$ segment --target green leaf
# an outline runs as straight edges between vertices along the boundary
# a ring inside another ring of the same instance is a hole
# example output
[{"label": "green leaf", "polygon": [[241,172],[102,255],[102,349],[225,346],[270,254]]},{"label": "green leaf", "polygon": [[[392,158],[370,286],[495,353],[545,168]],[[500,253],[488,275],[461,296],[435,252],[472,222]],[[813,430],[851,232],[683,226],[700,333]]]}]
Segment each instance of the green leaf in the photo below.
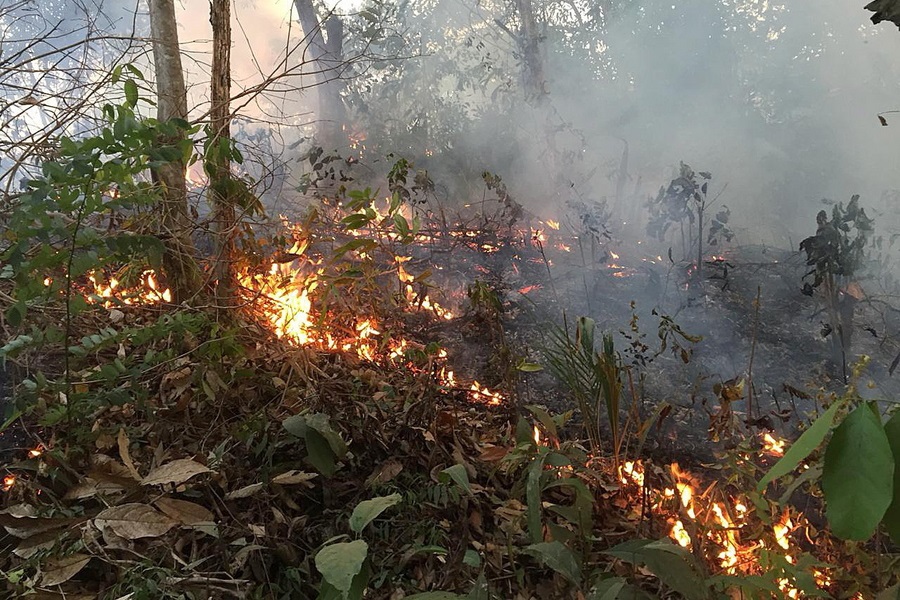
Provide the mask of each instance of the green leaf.
[{"label": "green leaf", "polygon": [[433,591],[431,592],[418,593],[410,596],[405,596],[406,600],[459,600],[464,597],[451,592],[437,591]]},{"label": "green leaf", "polygon": [[825,453],[822,486],[826,503],[826,516],[834,534],[843,539],[862,541],[872,536],[890,504],[893,495],[894,462],[890,445],[875,404],[860,404],[835,430]]},{"label": "green leaf", "polygon": [[900,545],[900,411],[897,411],[883,426],[890,445],[894,460],[893,491],[893,500],[885,514],[883,520],[886,530],[895,544]]},{"label": "green leaf", "polygon": [[478,552],[472,549],[467,549],[464,555],[463,559],[463,563],[468,566],[475,568],[481,567],[481,558]]},{"label": "green leaf", "polygon": [[690,554],[683,549],[667,541],[630,540],[605,552],[626,562],[645,564],[663,583],[682,595],[688,600],[708,600],[710,594],[700,569]]},{"label": "green leaf", "polygon": [[535,557],[548,567],[562,575],[571,582],[576,585],[580,585],[581,581],[581,570],[577,560],[573,552],[559,541],[543,542],[530,545],[523,549],[524,553]]},{"label": "green leaf", "polygon": [[328,442],[328,440],[315,430],[308,429],[305,437],[308,455],[307,459],[319,472],[327,477],[333,476],[336,471],[336,456]]},{"label": "green leaf", "polygon": [[525,408],[527,409],[536,417],[543,427],[546,433],[554,439],[558,439],[559,436],[556,425],[549,413],[541,407],[537,405],[526,405]]},{"label": "green leaf", "polygon": [[619,577],[614,577],[605,579],[594,585],[586,599],[589,600],[652,600],[652,597],[641,590],[627,583],[626,579]]},{"label": "green leaf", "polygon": [[340,591],[345,593],[349,592],[355,576],[361,571],[368,552],[368,544],[362,540],[356,540],[351,542],[332,544],[321,549],[315,556],[315,565],[318,571],[322,574],[326,581]]},{"label": "green leaf", "polygon": [[900,583],[898,583],[889,588],[886,589],[879,594],[876,598],[876,600],[900,600]]},{"label": "green leaf", "polygon": [[134,80],[130,79],[125,81],[124,86],[124,90],[126,98],[126,103],[133,109],[137,104],[139,95],[137,86]]},{"label": "green leaf", "polygon": [[27,311],[27,305],[23,300],[19,300],[9,308],[6,313],[7,322],[13,327],[17,327],[21,326]]},{"label": "green leaf", "polygon": [[526,520],[529,536],[532,542],[536,543],[540,542],[543,538],[541,514],[541,494],[542,490],[541,477],[543,473],[544,460],[546,455],[540,453],[530,464],[527,471],[526,486]]},{"label": "green leaf", "polygon": [[441,471],[438,475],[439,481],[446,484],[451,480],[453,481],[469,494],[472,495],[472,491],[470,485],[467,472],[464,466],[460,464],[456,464]]},{"label": "green leaf", "polygon": [[883,21],[891,21],[900,29],[900,3],[896,0],[875,0],[865,6],[865,10],[871,11],[874,13],[871,17],[872,23],[877,24]]},{"label": "green leaf", "polygon": [[539,372],[543,370],[543,368],[540,364],[527,362],[524,360],[517,365],[517,370],[524,372]]},{"label": "green leaf", "polygon": [[379,516],[384,510],[398,504],[402,501],[402,496],[397,493],[387,496],[379,497],[360,502],[354,509],[349,520],[349,524],[352,531],[359,533],[373,520]]},{"label": "green leaf", "polygon": [[836,414],[842,404],[841,402],[836,402],[815,421],[791,446],[780,460],[773,465],[757,486],[757,491],[763,491],[769,483],[791,472],[821,444],[830,429]]},{"label": "green leaf", "polygon": [[491,600],[490,590],[483,570],[477,579],[475,584],[468,594],[465,596],[466,600]]}]

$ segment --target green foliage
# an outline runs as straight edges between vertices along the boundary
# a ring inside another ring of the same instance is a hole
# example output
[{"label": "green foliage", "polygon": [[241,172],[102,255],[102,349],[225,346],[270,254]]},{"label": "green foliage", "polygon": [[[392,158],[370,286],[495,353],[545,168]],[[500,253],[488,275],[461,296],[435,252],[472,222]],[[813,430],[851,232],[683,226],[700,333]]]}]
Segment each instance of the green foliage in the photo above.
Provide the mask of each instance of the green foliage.
[{"label": "green foliage", "polygon": [[843,539],[863,541],[871,537],[892,501],[894,482],[894,461],[889,442],[875,403],[865,403],[856,407],[835,430],[825,453],[822,486],[826,500],[826,514],[833,533]]},{"label": "green foliage", "polygon": [[612,335],[603,335],[602,350],[595,350],[595,321],[586,317],[579,317],[576,323],[574,340],[566,329],[556,328],[550,332],[550,342],[543,352],[549,371],[560,381],[573,396],[584,420],[586,430],[593,449],[598,452],[602,446],[600,430],[601,415],[605,413],[606,423],[611,433],[611,449],[617,457],[621,446],[620,427],[620,410],[624,368],[615,350]]},{"label": "green foliage", "polygon": [[865,6],[865,9],[874,13],[871,17],[872,22],[877,24],[883,21],[888,21],[893,22],[900,29],[900,3],[896,0],[874,0]]},{"label": "green foliage", "polygon": [[[665,187],[661,187],[656,197],[650,200],[648,204],[650,215],[647,226],[647,233],[663,242],[672,225],[691,226],[699,220],[697,240],[702,242],[705,212],[709,207],[710,201],[708,195],[711,174],[707,172],[696,172],[688,165],[681,162],[679,176],[674,179]],[[707,242],[710,246],[716,245],[721,241],[731,241],[733,233],[728,226],[730,211],[727,206],[723,206],[708,225]],[[694,241],[691,237],[688,245],[693,245]],[[688,240],[683,239],[683,244]]]},{"label": "green foliage", "polygon": [[[18,199],[6,231],[0,256],[5,266],[2,277],[15,280],[15,304],[7,313],[13,326],[20,325],[29,307],[56,301],[59,293],[64,292],[71,312],[76,315],[88,306],[69,293],[69,284],[105,267],[134,263],[150,268],[159,268],[164,247],[156,236],[138,233],[151,224],[140,222],[140,210],[151,206],[159,200],[157,188],[145,178],[148,169],[190,152],[190,142],[175,146],[159,146],[160,135],[186,129],[188,124],[180,121],[160,123],[150,119],[139,119],[134,112],[134,103],[130,101],[120,106],[106,105],[103,110],[107,125],[97,135],[79,140],[61,138],[56,156],[42,164],[42,175],[28,182],[28,190]],[[121,227],[123,220],[133,224],[129,227]],[[43,285],[48,276],[52,281],[50,285]]]},{"label": "green foliage", "polygon": [[605,553],[623,561],[635,564],[644,564],[665,584],[688,600],[706,600],[711,597],[708,585],[704,577],[702,568],[690,553],[666,540],[658,541],[633,540],[617,545]]},{"label": "green foliage", "polygon": [[811,294],[813,289],[827,282],[833,288],[832,278],[836,276],[852,277],[862,265],[865,258],[865,250],[874,229],[874,221],[866,215],[865,210],[859,206],[859,195],[853,195],[846,207],[841,203],[837,203],[832,210],[832,217],[830,221],[825,210],[818,212],[816,234],[801,241],[800,250],[806,252],[808,266],[813,267],[804,275],[804,279],[812,276],[812,284],[805,284],[804,293]]},{"label": "green foliage", "polygon": [[349,542],[344,542],[327,545],[318,552],[315,557],[315,564],[318,571],[322,574],[325,581],[345,599],[362,597],[361,593],[351,593],[357,590],[356,580],[363,571],[363,566],[368,554],[368,544],[362,540],[356,540]]},{"label": "green foliage", "polygon": [[881,522],[892,536],[895,532],[895,507],[898,489],[895,454],[898,446],[896,416],[883,424],[875,403],[860,403],[835,425],[836,418],[855,400],[848,394],[837,401],[808,428],[759,482],[757,490],[762,491],[771,483],[793,471],[819,448],[830,432],[832,436],[826,445],[821,469],[812,466],[800,480],[804,483],[820,481],[826,504],[826,515],[834,535],[843,539],[863,541],[871,537]]},{"label": "green foliage", "polygon": [[578,559],[572,551],[559,541],[532,543],[522,551],[538,559],[547,566],[563,576],[574,585],[579,586],[582,580],[581,570]]},{"label": "green foliage", "polygon": [[338,467],[337,462],[346,458],[347,448],[346,444],[332,427],[327,416],[320,413],[292,415],[283,422],[283,428],[295,437],[304,439],[307,451],[307,459],[311,465],[328,478],[336,473]]},{"label": "green foliage", "polygon": [[802,461],[806,459],[812,452],[818,448],[827,435],[842,404],[836,402],[823,414],[795,441],[784,455],[767,473],[760,481],[757,487],[757,491],[762,491],[772,482],[796,469]]},{"label": "green foliage", "polygon": [[354,509],[349,520],[349,524],[352,531],[358,534],[371,522],[387,509],[398,504],[402,501],[401,495],[396,493],[389,496],[375,498],[360,502]]}]

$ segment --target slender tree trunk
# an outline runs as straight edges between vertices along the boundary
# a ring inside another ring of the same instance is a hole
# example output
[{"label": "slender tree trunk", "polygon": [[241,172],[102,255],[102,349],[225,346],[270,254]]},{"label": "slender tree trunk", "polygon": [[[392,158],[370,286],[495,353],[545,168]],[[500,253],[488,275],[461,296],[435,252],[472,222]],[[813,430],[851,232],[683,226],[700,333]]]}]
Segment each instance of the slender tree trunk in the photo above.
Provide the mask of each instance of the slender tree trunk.
[{"label": "slender tree trunk", "polygon": [[[188,211],[184,159],[177,159],[154,169],[152,175],[155,182],[162,188],[162,201],[159,208],[159,234],[166,247],[163,263],[166,278],[176,303],[187,301],[197,294],[201,286],[201,276],[195,257],[195,250],[191,236],[193,228]],[[149,0],[149,11],[158,99],[157,119],[162,123],[173,119],[187,120],[187,106],[184,76],[182,68],[173,0]],[[186,135],[183,131],[174,136],[160,138],[159,145],[176,146],[185,142]]]},{"label": "slender tree trunk", "polygon": [[524,68],[524,85],[526,92],[526,96],[530,102],[539,105],[544,102],[548,93],[546,86],[546,77],[543,56],[541,49],[541,37],[535,19],[531,0],[516,0],[516,6],[521,24],[519,35],[519,46],[523,56]]},{"label": "slender tree trunk", "polygon": [[230,51],[231,43],[230,0],[210,0],[210,18],[213,34],[213,45],[210,125],[206,167],[210,177],[210,187],[212,200],[216,256],[214,271],[216,279],[216,300],[219,307],[226,308],[236,306],[237,283],[235,273],[237,222],[234,198],[234,185],[230,171],[233,148],[230,132]]},{"label": "slender tree trunk", "polygon": [[[310,54],[316,65],[315,81],[319,106],[318,142],[327,150],[336,149],[344,143],[343,126],[346,121],[346,113],[341,94],[342,85],[341,80],[345,63],[343,55],[343,22],[335,15],[331,15],[322,23],[311,0],[292,0],[303,32],[307,39]],[[327,38],[323,34],[323,29]]]}]

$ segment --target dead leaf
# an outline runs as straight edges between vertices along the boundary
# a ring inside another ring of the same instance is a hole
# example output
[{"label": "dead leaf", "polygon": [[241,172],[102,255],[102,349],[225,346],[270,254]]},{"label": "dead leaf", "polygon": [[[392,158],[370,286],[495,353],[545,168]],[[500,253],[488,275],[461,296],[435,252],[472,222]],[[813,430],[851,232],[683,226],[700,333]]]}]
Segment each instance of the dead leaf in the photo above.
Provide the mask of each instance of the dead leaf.
[{"label": "dead leaf", "polygon": [[165,497],[155,500],[155,506],[167,516],[184,525],[192,525],[205,522],[214,522],[214,514],[206,508],[195,503],[187,501]]},{"label": "dead leaf", "polygon": [[129,449],[130,441],[126,433],[124,428],[120,428],[117,437],[117,443],[120,457],[124,464],[131,474],[136,480],[140,481],[141,477],[135,467],[131,457]]},{"label": "dead leaf", "polygon": [[[107,455],[98,453],[90,456],[90,463],[94,470],[98,471],[118,479],[134,480],[131,471],[126,467]],[[110,436],[111,442],[110,448],[115,444],[115,439]]]},{"label": "dead leaf", "polygon": [[508,454],[509,450],[508,448],[501,446],[490,446],[484,448],[478,459],[484,462],[495,462],[503,459]]},{"label": "dead leaf", "polygon": [[162,536],[178,523],[174,520],[156,510],[150,505],[138,503],[129,503],[107,509],[98,514],[94,519],[94,525],[103,532],[107,528],[117,535],[128,540]]},{"label": "dead leaf", "polygon": [[52,587],[63,583],[69,580],[85,567],[91,558],[89,555],[81,554],[75,554],[61,558],[48,560],[43,567],[39,583],[42,587]]},{"label": "dead leaf", "polygon": [[313,487],[308,482],[317,476],[317,474],[305,472],[297,470],[292,470],[278,475],[273,478],[271,482],[281,485],[289,485],[304,484],[308,487]]},{"label": "dead leaf", "polygon": [[178,459],[171,462],[152,469],[144,479],[141,485],[160,485],[169,483],[180,484],[185,482],[195,476],[204,473],[212,473],[213,471],[206,466],[191,459]]},{"label": "dead leaf", "polygon": [[51,550],[57,542],[61,540],[60,532],[56,531],[49,531],[42,534],[38,535],[22,540],[13,551],[14,555],[26,560],[40,552],[45,552]]},{"label": "dead leaf", "polygon": [[385,461],[370,476],[367,480],[365,486],[370,487],[381,485],[394,479],[403,469],[403,465],[397,460],[392,458]]},{"label": "dead leaf", "polygon": [[243,487],[228,493],[225,497],[226,500],[230,500],[246,498],[252,496],[262,489],[264,485],[263,483],[255,483]]}]

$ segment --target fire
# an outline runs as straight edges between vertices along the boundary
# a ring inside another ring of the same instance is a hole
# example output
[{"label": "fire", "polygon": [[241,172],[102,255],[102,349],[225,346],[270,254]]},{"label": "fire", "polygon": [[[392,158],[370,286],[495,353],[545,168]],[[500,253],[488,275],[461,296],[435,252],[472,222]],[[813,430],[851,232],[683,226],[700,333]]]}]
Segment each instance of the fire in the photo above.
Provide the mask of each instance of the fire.
[{"label": "fire", "polygon": [[490,391],[488,388],[484,387],[476,380],[471,385],[469,395],[470,399],[477,402],[485,403],[492,406],[500,406],[503,402],[503,398],[499,393]]},{"label": "fire", "polygon": [[547,220],[546,222],[547,226],[554,230],[558,231],[560,229],[560,225],[559,221],[551,220]]},{"label": "fire", "polygon": [[619,476],[620,482],[626,485],[632,483],[642,488],[644,485],[644,468],[641,461],[625,461],[621,466]]},{"label": "fire", "polygon": [[541,434],[540,429],[536,426],[538,425],[534,425],[533,428],[533,439],[536,446],[540,446],[541,444]]},{"label": "fire", "polygon": [[[618,260],[620,259],[620,255],[614,252],[610,251],[609,253],[611,258],[614,260]],[[615,265],[610,265],[611,267],[615,267]]]},{"label": "fire", "polygon": [[783,456],[785,451],[786,441],[782,439],[775,438],[768,432],[762,436],[762,441],[763,445],[762,452],[774,456]]},{"label": "fire", "polygon": [[[105,307],[111,307],[116,304],[133,305],[149,305],[172,302],[172,295],[169,288],[162,289],[154,270],[145,270],[141,276],[141,286],[133,289],[123,289],[119,280],[111,276],[107,282],[101,281],[96,273],[89,274],[88,279],[93,287],[93,293],[87,298],[88,302],[98,303]],[[47,277],[44,285],[49,285]]]},{"label": "fire", "polygon": [[16,477],[13,475],[8,475],[3,478],[2,492],[9,492],[16,483]]},{"label": "fire", "polygon": [[38,447],[33,449],[29,450],[28,454],[29,458],[36,458],[40,457],[43,453],[43,449],[42,447]]}]

